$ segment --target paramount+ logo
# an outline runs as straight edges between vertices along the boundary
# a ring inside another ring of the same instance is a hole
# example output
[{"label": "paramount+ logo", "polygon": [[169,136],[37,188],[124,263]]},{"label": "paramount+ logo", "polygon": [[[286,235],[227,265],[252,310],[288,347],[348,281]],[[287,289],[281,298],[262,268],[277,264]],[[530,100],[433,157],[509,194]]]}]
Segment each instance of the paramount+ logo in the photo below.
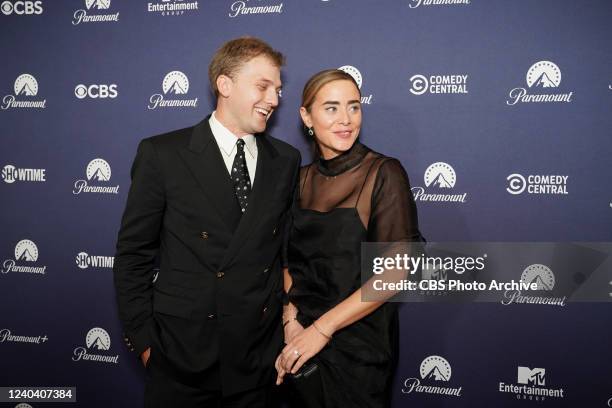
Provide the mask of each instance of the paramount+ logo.
[{"label": "paramount+ logo", "polygon": [[0,3],[0,9],[4,15],[39,15],[43,13],[42,1],[18,1],[12,2],[7,0]]}]

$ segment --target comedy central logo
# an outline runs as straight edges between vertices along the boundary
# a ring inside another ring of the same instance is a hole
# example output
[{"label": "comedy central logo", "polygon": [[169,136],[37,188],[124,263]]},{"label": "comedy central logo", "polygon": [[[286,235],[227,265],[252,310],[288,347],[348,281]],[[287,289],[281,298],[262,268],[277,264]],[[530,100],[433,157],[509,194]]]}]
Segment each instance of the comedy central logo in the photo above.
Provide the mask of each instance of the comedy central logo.
[{"label": "comedy central logo", "polygon": [[[338,69],[343,71],[351,75],[357,84],[359,89],[361,90],[363,82],[363,78],[361,73],[356,67],[349,65],[345,65],[338,68]],[[368,105],[372,104],[373,95],[371,94],[363,97],[363,91],[362,93],[360,104],[364,104]]]},{"label": "comedy central logo", "polygon": [[90,255],[85,252],[79,252],[75,259],[76,265],[81,269],[86,269],[90,267],[95,268],[113,268],[114,262],[114,257],[110,256],[102,256]]},{"label": "comedy central logo", "polygon": [[6,110],[12,108],[33,108],[44,109],[46,106],[46,99],[35,98],[38,93],[38,82],[34,76],[30,74],[24,73],[17,77],[14,83],[14,94],[5,95],[2,101],[1,109]]},{"label": "comedy central logo", "polygon": [[119,355],[113,355],[104,352],[110,350],[111,342],[108,332],[102,328],[95,327],[88,331],[85,339],[86,347],[78,346],[73,351],[72,361],[89,361],[118,364]]},{"label": "comedy central logo", "polygon": [[549,292],[553,290],[556,282],[554,273],[549,267],[543,264],[531,264],[523,270],[520,280],[527,284],[537,284],[537,289],[528,293],[524,293],[519,290],[509,290],[504,292],[501,303],[506,306],[512,304],[533,304],[565,307],[566,296],[560,297],[554,297],[548,294],[540,292]]},{"label": "comedy central logo", "polygon": [[111,168],[107,161],[100,158],[96,158],[87,164],[86,172],[87,180],[80,179],[74,182],[73,194],[76,195],[82,193],[118,194],[119,185],[113,186],[108,184],[111,178]]},{"label": "comedy central logo", "polygon": [[414,377],[406,378],[402,389],[402,393],[409,394],[414,392],[418,393],[435,394],[450,396],[460,397],[461,393],[462,387],[450,387],[443,384],[450,381],[452,372],[449,362],[442,356],[432,355],[425,358],[422,362],[419,370],[420,378]]},{"label": "comedy central logo", "polygon": [[443,162],[437,162],[430,165],[426,170],[424,174],[424,179],[425,187],[412,187],[412,192],[416,201],[441,202],[455,202],[466,203],[467,193],[447,193],[447,191],[451,191],[455,186],[457,178],[455,171],[450,164]]},{"label": "comedy central logo", "polygon": [[509,193],[513,195],[519,195],[526,191],[530,194],[564,195],[568,195],[567,186],[568,175],[529,175],[526,177],[518,173],[514,173],[509,175],[506,179],[508,183],[506,190]]},{"label": "comedy central logo", "polygon": [[85,0],[86,9],[79,9],[74,12],[72,24],[74,25],[78,25],[82,23],[111,22],[117,22],[119,19],[119,12],[112,14],[102,12],[110,9],[111,4],[111,0]]},{"label": "comedy central logo", "polygon": [[434,75],[425,76],[417,73],[410,78],[411,85],[410,92],[415,95],[422,95],[426,93],[433,94],[468,94],[467,86],[468,74],[462,74]]},{"label": "comedy central logo", "polygon": [[16,166],[8,164],[10,165],[6,165],[2,168],[1,175],[2,179],[5,183],[10,184],[17,182],[15,181],[28,182],[46,182],[46,169],[17,168]]},{"label": "comedy central logo", "polygon": [[28,239],[23,239],[16,244],[14,252],[14,259],[7,259],[4,261],[0,270],[1,274],[6,274],[10,272],[17,272],[44,275],[46,274],[46,266],[39,266],[33,265],[38,261],[39,253],[37,245],[32,241]]},{"label": "comedy central logo", "polygon": [[546,397],[563,398],[564,388],[546,388],[546,368],[532,368],[524,366],[518,366],[517,371],[517,384],[507,384],[503,382],[499,382],[498,391],[502,393],[514,393],[517,399],[537,401],[544,401]]},{"label": "comedy central logo", "polygon": [[556,93],[551,91],[560,86],[562,77],[560,68],[554,62],[548,61],[540,61],[533,64],[526,73],[526,82],[529,90],[523,87],[517,87],[510,90],[509,97],[506,102],[507,105],[513,106],[519,103],[550,103],[563,102],[567,103],[572,102],[573,91],[566,93]]},{"label": "comedy central logo", "polygon": [[188,107],[195,108],[197,107],[198,98],[188,99],[181,96],[187,94],[189,90],[189,79],[182,71],[172,71],[167,73],[162,82],[162,88],[163,94],[154,94],[150,97],[149,102],[148,109],[153,110],[159,107],[162,108]]}]

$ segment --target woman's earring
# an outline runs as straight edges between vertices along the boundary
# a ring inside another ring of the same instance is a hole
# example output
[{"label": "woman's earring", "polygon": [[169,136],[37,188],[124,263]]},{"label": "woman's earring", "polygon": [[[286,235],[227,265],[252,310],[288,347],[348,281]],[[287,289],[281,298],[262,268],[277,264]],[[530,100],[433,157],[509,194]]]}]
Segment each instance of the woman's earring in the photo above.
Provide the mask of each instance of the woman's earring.
[{"label": "woman's earring", "polygon": [[310,137],[314,136],[314,132],[312,127],[310,127],[309,129],[308,127],[308,132],[309,136],[312,136]]}]

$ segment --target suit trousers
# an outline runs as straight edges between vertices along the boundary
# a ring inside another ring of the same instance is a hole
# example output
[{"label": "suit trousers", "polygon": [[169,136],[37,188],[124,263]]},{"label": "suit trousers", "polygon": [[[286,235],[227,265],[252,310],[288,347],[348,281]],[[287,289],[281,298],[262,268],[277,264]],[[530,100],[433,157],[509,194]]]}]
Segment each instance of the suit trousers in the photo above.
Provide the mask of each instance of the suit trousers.
[{"label": "suit trousers", "polygon": [[220,390],[212,390],[184,384],[173,378],[157,365],[154,360],[150,359],[146,369],[144,408],[172,408],[176,407],[185,408],[274,408],[278,406],[275,401],[273,383],[229,396],[223,396]]}]

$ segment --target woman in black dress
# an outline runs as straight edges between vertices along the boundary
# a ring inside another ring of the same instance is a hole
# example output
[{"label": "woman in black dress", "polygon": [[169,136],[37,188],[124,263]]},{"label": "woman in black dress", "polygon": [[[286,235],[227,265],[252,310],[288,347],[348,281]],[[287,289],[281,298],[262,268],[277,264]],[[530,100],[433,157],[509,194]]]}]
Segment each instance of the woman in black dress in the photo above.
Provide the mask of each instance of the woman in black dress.
[{"label": "woman in black dress", "polygon": [[[288,267],[283,274],[287,295],[283,315],[286,345],[276,362],[279,383],[289,378],[296,405],[306,407],[387,407],[390,402],[390,386],[398,355],[398,318],[396,305],[382,301],[362,302],[360,253],[362,242],[420,241],[416,209],[408,178],[399,161],[374,152],[358,141],[362,117],[359,88],[351,76],[339,70],[327,70],[314,75],[305,85],[300,113],[308,134],[313,137],[320,157],[311,164],[301,169],[299,187],[292,210],[293,222],[288,237],[287,251]],[[307,376],[293,377],[302,367]]]}]

